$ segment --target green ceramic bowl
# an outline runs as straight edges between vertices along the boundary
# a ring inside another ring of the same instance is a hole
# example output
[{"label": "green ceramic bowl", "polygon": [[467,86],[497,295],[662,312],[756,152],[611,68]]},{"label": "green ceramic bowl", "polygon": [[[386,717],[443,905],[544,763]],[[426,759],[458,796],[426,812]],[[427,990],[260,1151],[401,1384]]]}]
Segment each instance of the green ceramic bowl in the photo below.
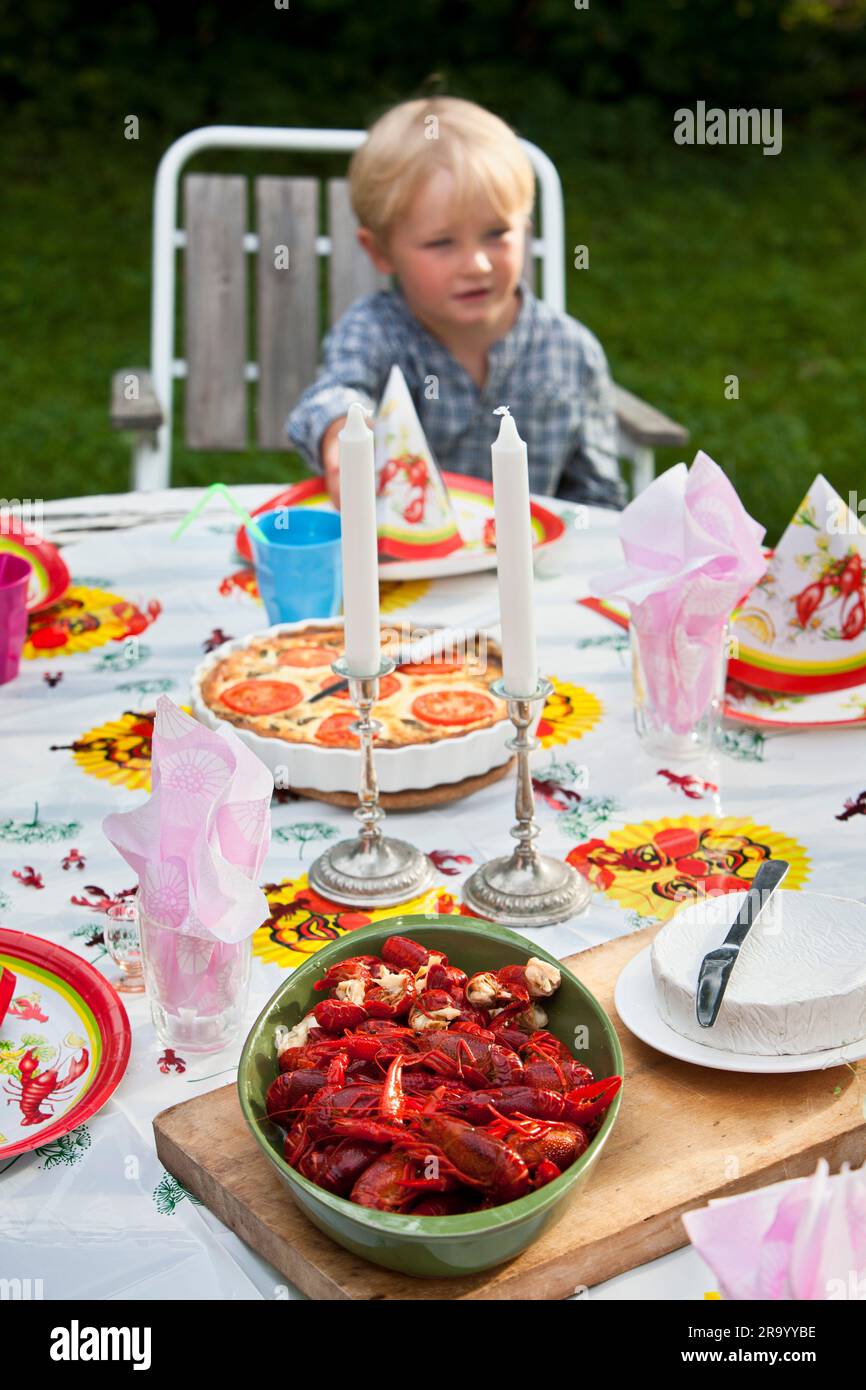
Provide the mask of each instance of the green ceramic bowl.
[{"label": "green ceramic bowl", "polygon": [[[525,963],[532,955],[561,966],[559,962],[532,942],[501,927],[462,916],[391,916],[348,934],[322,949],[289,975],[262,1011],[244,1045],[238,1071],[239,1102],[253,1136],[311,1222],[354,1254],[413,1277],[470,1275],[514,1257],[565,1211],[569,1197],[586,1181],[616,1120],[622,1093],[617,1094],[587,1152],[557,1179],[525,1197],[486,1211],[443,1217],[414,1217],[369,1210],[323,1190],[292,1169],[282,1157],[283,1132],[266,1118],[265,1095],[278,1070],[273,1034],[278,1023],[293,1027],[321,998],[312,987],[329,966],[352,955],[379,954],[386,937],[401,933],[440,950],[469,974],[511,963]],[[616,1033],[605,1011],[572,973],[562,970],[562,986],[552,999],[543,1001],[549,1016],[549,1030],[574,1050],[576,1029],[585,1024],[587,1045],[576,1053],[598,1078],[623,1073],[623,1057]]]}]

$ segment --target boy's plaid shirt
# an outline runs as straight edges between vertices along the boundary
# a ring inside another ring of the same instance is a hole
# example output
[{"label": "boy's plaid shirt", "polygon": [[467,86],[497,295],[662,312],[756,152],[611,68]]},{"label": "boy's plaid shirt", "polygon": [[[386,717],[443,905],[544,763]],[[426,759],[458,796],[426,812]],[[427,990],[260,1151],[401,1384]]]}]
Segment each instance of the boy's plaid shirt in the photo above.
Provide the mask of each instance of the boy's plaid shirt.
[{"label": "boy's plaid shirt", "polygon": [[509,333],[489,349],[487,381],[481,391],[447,349],[416,321],[399,289],[376,292],[353,305],[323,341],[323,368],[286,420],[289,439],[314,468],[321,469],[319,446],[323,431],[357,399],[371,411],[376,408],[393,363],[400,365],[431,449],[441,469],[491,479],[491,445],[499,429],[495,408],[507,404],[527,445],[531,491],[601,506],[622,506],[626,497],[616,458],[616,431],[612,387],[604,352],[594,335],[576,320],[543,304],[523,282],[521,310]]}]

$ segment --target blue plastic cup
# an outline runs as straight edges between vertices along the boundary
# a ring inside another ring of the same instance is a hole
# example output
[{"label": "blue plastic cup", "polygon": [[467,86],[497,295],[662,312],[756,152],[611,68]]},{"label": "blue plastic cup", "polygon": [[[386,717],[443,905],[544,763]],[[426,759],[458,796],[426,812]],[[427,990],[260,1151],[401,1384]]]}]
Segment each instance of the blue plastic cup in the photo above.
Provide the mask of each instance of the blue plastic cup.
[{"label": "blue plastic cup", "polygon": [[256,515],[255,520],[266,537],[264,543],[248,530],[255,563],[258,587],[271,623],[290,622],[313,617],[334,617],[340,612],[342,599],[341,521],[338,513],[306,507],[284,507]]}]

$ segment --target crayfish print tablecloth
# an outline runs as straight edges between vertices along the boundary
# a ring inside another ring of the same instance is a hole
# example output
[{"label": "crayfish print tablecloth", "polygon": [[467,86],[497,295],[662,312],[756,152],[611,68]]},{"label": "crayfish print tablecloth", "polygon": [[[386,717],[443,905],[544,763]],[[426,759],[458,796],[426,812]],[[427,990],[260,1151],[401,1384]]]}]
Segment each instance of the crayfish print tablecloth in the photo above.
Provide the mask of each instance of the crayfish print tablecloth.
[{"label": "crayfish print tablecloth", "polygon": [[[184,704],[193,667],[220,641],[267,625],[251,576],[233,556],[234,518],[208,511],[173,545],[171,532],[199,494],[175,491],[46,504],[45,534],[61,543],[73,583],[58,607],[33,618],[19,680],[0,689],[4,764],[0,795],[0,924],[47,938],[77,952],[113,981],[117,973],[104,944],[105,912],[133,888],[128,869],[101,834],[105,814],[133,807],[148,794],[153,703],[162,691]],[[628,636],[579,604],[589,577],[617,563],[616,514],[593,510],[572,516],[568,537],[539,562],[536,586],[541,669],[555,687],[543,713],[534,777],[542,847],[571,861],[596,889],[588,912],[578,920],[529,933],[560,957],[669,917],[684,891],[743,884],[760,860],[777,853],[793,863],[788,886],[863,896],[866,775],[861,730],[770,734],[730,725],[718,754],[704,766],[663,766],[640,749],[633,731]],[[213,1057],[183,1057],[156,1042],[145,998],[125,996],[133,1034],[129,1068],[113,1097],[98,1114],[61,1140],[5,1162],[0,1175],[0,1276],[39,1281],[44,1298],[291,1298],[299,1296],[163,1170],[155,1155],[150,1121],[160,1109],[233,1080],[241,1043]],[[272,914],[255,936],[249,1023],[289,970],[332,939],[378,915],[340,909],[309,889],[308,865],[327,843],[351,830],[349,812],[282,793],[273,800],[273,841],[263,880]],[[403,911],[459,912],[461,883],[476,865],[510,845],[514,790],[511,778],[443,809],[390,816],[390,829],[428,852],[436,868],[434,887]],[[419,623],[490,623],[498,610],[494,573],[443,580],[384,584],[381,604],[388,620]],[[712,1277],[692,1250],[683,1250],[590,1292],[590,1298],[697,1298],[713,1288]],[[4,1042],[0,1025],[0,1130],[16,1095],[20,1056]],[[271,488],[237,488],[247,506],[266,499]]]}]

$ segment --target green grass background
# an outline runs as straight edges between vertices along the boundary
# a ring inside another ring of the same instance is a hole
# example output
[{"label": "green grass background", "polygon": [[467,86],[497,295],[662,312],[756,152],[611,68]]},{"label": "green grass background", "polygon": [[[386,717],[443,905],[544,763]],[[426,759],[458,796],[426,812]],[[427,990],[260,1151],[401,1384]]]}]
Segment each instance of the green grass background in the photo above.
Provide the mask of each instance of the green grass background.
[{"label": "green grass background", "polygon": [[[590,105],[567,109],[526,132],[552,155],[563,179],[567,209],[567,247],[589,245],[590,269],[567,272],[568,310],[599,334],[617,380],[683,423],[733,479],[745,503],[775,541],[814,475],[821,470],[843,494],[862,488],[862,417],[866,392],[866,207],[863,155],[812,125],[785,129],[782,154],[767,158],[756,147],[677,147],[669,125],[642,119],[640,106],[603,126]],[[8,200],[0,246],[0,320],[7,345],[0,383],[0,451],[4,495],[53,497],[126,489],[129,475],[129,441],[108,428],[109,377],[115,369],[149,360],[150,228],[153,176],[169,134],[145,127],[138,142],[124,140],[122,118],[99,129],[43,128],[30,117],[7,123],[0,164]],[[176,485],[291,480],[306,470],[288,454],[204,454],[192,452],[176,439],[172,480]],[[275,172],[334,170],[334,166],[269,158],[254,165]],[[253,161],[217,156],[196,160],[197,169],[254,168]],[[739,400],[725,400],[725,377],[739,379]],[[678,460],[674,451],[659,452],[657,469]]]}]

